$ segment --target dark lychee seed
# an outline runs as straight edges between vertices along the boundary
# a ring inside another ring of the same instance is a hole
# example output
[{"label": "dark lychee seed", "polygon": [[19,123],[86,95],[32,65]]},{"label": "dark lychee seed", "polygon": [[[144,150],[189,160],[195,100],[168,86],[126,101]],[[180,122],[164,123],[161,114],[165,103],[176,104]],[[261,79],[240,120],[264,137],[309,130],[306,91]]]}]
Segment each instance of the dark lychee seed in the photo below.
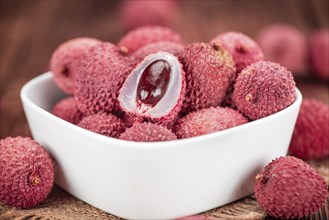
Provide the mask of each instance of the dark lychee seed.
[{"label": "dark lychee seed", "polygon": [[165,93],[168,86],[168,83],[170,78],[170,74],[171,70],[168,62],[164,60],[157,60],[150,64],[144,71],[139,82],[137,90],[137,102],[142,102],[153,107],[159,102]]}]

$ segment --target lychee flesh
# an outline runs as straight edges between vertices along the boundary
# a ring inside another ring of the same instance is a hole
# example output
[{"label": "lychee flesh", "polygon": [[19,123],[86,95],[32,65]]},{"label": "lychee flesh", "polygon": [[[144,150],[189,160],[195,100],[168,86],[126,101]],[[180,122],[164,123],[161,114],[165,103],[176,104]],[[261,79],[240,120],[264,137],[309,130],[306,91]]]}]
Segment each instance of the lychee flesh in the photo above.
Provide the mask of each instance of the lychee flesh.
[{"label": "lychee flesh", "polygon": [[8,205],[20,208],[30,208],[34,207],[43,201],[48,195],[53,185],[54,179],[54,168],[50,156],[46,150],[36,142],[27,137],[10,137],[0,140],[0,201]]},{"label": "lychee flesh", "polygon": [[261,173],[256,176],[255,191],[256,200],[265,211],[270,215],[274,217],[284,219],[305,217],[319,210],[324,204],[328,195],[327,186],[322,176],[305,162],[297,158],[289,156],[278,158],[269,163]]},{"label": "lychee flesh", "polygon": [[52,108],[51,113],[64,120],[69,122],[73,124],[76,124],[82,119],[83,115],[78,108],[74,97],[70,97],[63,99],[56,103],[54,107]]},{"label": "lychee flesh", "polygon": [[198,110],[199,111],[192,112],[183,117],[178,120],[173,129],[178,138],[187,138],[211,133],[219,131],[247,123],[248,121],[244,116],[237,111],[233,109],[220,107],[210,107],[210,108]]},{"label": "lychee flesh", "polygon": [[78,107],[85,115],[88,115],[100,113],[109,113],[118,109],[118,103],[117,98],[121,87],[127,75],[129,74],[133,67],[133,63],[121,50],[111,43],[101,43],[89,49],[86,56],[80,61],[77,70],[78,74],[76,82],[75,92],[75,96]]},{"label": "lychee flesh", "polygon": [[121,134],[119,138],[124,140],[140,142],[154,142],[167,141],[176,140],[177,138],[175,134],[171,131],[165,127],[161,125],[148,122],[143,122],[145,123],[136,123],[131,127],[126,129],[126,131]]},{"label": "lychee flesh", "polygon": [[126,127],[122,120],[115,116],[116,115],[108,114],[96,114],[94,115],[90,115],[83,118],[78,124],[78,126],[93,132],[103,135],[116,138],[123,132],[124,132]]},{"label": "lychee flesh", "polygon": [[54,80],[58,87],[68,94],[72,94],[74,91],[74,86],[76,74],[76,69],[75,64],[86,51],[90,48],[101,42],[102,41],[92,38],[83,38],[76,38],[65,42],[58,47],[53,53],[50,60],[50,70],[53,72]]},{"label": "lychee flesh", "polygon": [[302,102],[299,113],[294,130],[290,144],[289,151],[290,154],[304,160],[317,159],[329,156],[329,106],[321,102],[315,100],[309,99],[304,99]]},{"label": "lychee flesh", "polygon": [[213,106],[218,106],[223,100],[230,83],[234,80],[235,72],[234,62],[231,55],[218,44],[214,43],[210,45],[203,43],[193,43],[184,48],[182,58],[182,62],[186,76],[186,95],[182,111],[186,113],[192,111]]},{"label": "lychee flesh", "polygon": [[242,71],[237,78],[234,87],[233,95],[232,95],[234,103],[239,111],[249,118],[253,120],[259,119],[275,113],[287,107],[293,103],[296,97],[295,86],[295,82],[291,72],[284,67],[276,63],[265,61],[260,61],[249,66]]},{"label": "lychee flesh", "polygon": [[167,27],[161,26],[143,26],[132,30],[122,37],[120,41],[118,43],[118,47],[122,47],[127,48],[130,54],[148,44],[157,42],[164,41],[174,42],[182,44],[182,40],[179,34]]}]

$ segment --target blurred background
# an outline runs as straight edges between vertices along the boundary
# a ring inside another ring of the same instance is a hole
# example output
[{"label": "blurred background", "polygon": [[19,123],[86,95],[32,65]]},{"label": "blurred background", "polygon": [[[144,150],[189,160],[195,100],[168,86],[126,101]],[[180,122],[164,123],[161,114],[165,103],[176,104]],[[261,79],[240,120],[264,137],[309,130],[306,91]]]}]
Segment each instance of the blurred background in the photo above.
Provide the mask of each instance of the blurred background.
[{"label": "blurred background", "polygon": [[[48,71],[48,65],[52,52],[62,43],[70,39],[84,36],[117,43],[122,36],[130,30],[141,25],[154,24],[165,25],[170,27],[181,35],[186,44],[198,41],[207,42],[218,34],[229,31],[239,31],[258,41],[260,32],[271,25],[279,23],[289,25],[302,36],[307,44],[308,40],[313,33],[321,29],[328,29],[328,20],[329,1],[315,0],[268,0],[264,1],[256,0],[200,0],[136,1],[113,0],[109,1],[101,0],[88,1],[78,0],[21,0],[1,0],[0,39],[1,48],[0,61],[1,72],[0,87],[0,115],[1,123],[0,138],[20,135],[25,136],[30,134],[19,96],[20,89],[26,82],[42,73]],[[328,103],[328,78],[319,77],[313,74],[312,69],[308,67],[308,53],[306,56],[303,67],[295,73],[297,84],[305,97],[314,98]]]}]

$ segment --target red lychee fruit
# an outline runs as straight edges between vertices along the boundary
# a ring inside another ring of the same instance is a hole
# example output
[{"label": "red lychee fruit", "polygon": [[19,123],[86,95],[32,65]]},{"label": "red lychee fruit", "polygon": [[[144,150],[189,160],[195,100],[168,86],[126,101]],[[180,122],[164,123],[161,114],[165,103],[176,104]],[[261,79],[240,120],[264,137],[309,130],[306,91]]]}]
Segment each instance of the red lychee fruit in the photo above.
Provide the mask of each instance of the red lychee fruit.
[{"label": "red lychee fruit", "polygon": [[179,220],[210,220],[207,216],[203,215],[199,215],[201,214],[197,215],[187,216],[182,218],[176,219]]},{"label": "red lychee fruit", "polygon": [[0,201],[8,205],[20,208],[30,208],[34,207],[43,201],[48,195],[53,185],[54,179],[54,167],[50,156],[46,150],[35,141],[27,137],[10,137],[0,140]]},{"label": "red lychee fruit", "polygon": [[268,26],[261,30],[258,35],[257,40],[265,56],[265,60],[275,62],[280,64],[290,70],[294,75],[298,75],[304,71],[307,55],[307,44],[306,37],[298,29],[293,26],[286,24],[274,24],[269,26]]},{"label": "red lychee fruit", "polygon": [[127,49],[130,54],[148,44],[157,42],[161,41],[165,41],[174,42],[182,44],[182,41],[180,35],[171,29],[167,27],[159,26],[143,26],[132,30],[122,37],[120,41],[118,43],[118,47],[128,48]]},{"label": "red lychee fruit", "polygon": [[297,218],[301,218],[305,216],[308,216],[317,211],[324,205],[328,195],[327,186],[324,179],[320,175],[319,173],[302,160],[289,156],[281,157],[274,160],[265,167],[265,170],[256,176],[255,191],[256,200],[265,211],[268,214],[274,217],[282,219]]},{"label": "red lychee fruit", "polygon": [[146,119],[156,123],[166,123],[176,118],[181,109],[185,94],[185,74],[180,63],[177,58],[171,54],[164,52],[159,52],[157,53],[148,55],[130,74],[125,81],[120,91],[118,98],[121,109],[130,116]]},{"label": "red lychee fruit", "polygon": [[54,80],[58,87],[68,94],[72,94],[74,91],[74,86],[76,73],[76,69],[75,64],[86,51],[90,48],[101,42],[102,41],[92,38],[83,38],[76,38],[65,42],[58,47],[53,53],[50,60],[50,70],[53,72]]},{"label": "red lychee fruit", "polygon": [[198,110],[199,111],[192,112],[183,117],[178,120],[173,129],[178,138],[187,138],[211,133],[247,123],[248,121],[244,116],[237,111],[233,109],[220,107],[210,107],[210,108]]},{"label": "red lychee fruit", "polygon": [[325,29],[314,32],[310,37],[309,43],[310,53],[310,62],[312,71],[315,75],[321,79],[328,81],[329,79],[329,31],[328,29]]},{"label": "red lychee fruit", "polygon": [[315,100],[308,99],[304,99],[302,102],[297,120],[292,137],[290,144],[289,151],[290,154],[304,160],[317,159],[329,156],[329,106],[325,104]]},{"label": "red lychee fruit", "polygon": [[76,124],[82,119],[83,115],[78,108],[75,100],[74,97],[69,97],[61,100],[57,103],[55,105],[51,111],[51,113],[60,118],[73,124]]},{"label": "red lychee fruit", "polygon": [[294,102],[296,96],[295,87],[295,82],[293,78],[292,73],[280,65],[276,63],[265,61],[260,61],[249,66],[242,71],[237,78],[234,87],[233,95],[232,95],[234,103],[239,111],[249,118],[253,120],[259,119],[275,113],[287,107]]},{"label": "red lychee fruit", "polygon": [[218,44],[214,43],[210,45],[203,43],[193,43],[184,48],[182,56],[182,62],[186,75],[186,95],[182,111],[186,113],[195,110],[212,106],[218,106],[223,101],[226,92],[230,84],[234,79],[235,73],[234,63],[231,55]]},{"label": "red lychee fruit", "polygon": [[145,122],[143,123],[136,123],[131,127],[126,129],[126,131],[121,134],[119,138],[124,140],[140,142],[156,142],[165,141],[176,140],[177,138],[175,134],[171,131],[165,127],[161,125],[155,124],[149,122]]},{"label": "red lychee fruit", "polygon": [[109,113],[118,109],[118,105],[117,98],[121,87],[126,77],[131,71],[133,67],[133,63],[131,61],[121,50],[111,43],[100,43],[88,50],[86,56],[78,62],[77,69],[78,75],[76,79],[75,96],[78,107],[80,111],[87,115],[102,113]]}]

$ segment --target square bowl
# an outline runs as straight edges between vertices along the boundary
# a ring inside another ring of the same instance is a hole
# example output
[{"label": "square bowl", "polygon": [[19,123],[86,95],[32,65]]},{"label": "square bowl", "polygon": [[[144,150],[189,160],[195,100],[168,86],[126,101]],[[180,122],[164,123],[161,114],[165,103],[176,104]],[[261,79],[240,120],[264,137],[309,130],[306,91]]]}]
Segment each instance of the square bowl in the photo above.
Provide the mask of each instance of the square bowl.
[{"label": "square bowl", "polygon": [[294,103],[285,109],[267,117],[225,130],[197,137],[165,142],[142,143],[121,140],[104,136],[88,131],[54,116],[49,112],[55,103],[65,96],[58,88],[53,81],[51,71],[37,77],[28,82],[21,90],[21,98],[33,138],[48,150],[54,159],[56,183],[74,196],[94,206],[112,214],[129,219],[173,219],[202,212],[223,205],[241,198],[253,192],[254,177],[262,168],[274,158],[286,155],[302,99],[301,92],[296,88],[296,99]]}]

